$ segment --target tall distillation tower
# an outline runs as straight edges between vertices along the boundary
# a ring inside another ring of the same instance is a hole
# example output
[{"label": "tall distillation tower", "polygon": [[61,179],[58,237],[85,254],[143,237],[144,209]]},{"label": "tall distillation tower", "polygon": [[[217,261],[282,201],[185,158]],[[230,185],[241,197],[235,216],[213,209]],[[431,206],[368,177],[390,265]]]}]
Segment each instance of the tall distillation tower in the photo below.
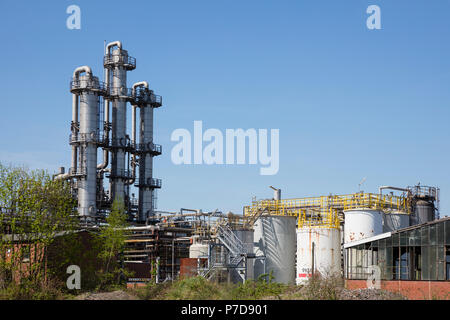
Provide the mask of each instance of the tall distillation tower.
[{"label": "tall distillation tower", "polygon": [[[63,167],[55,179],[69,180],[74,194],[78,199],[78,214],[87,221],[94,221],[108,212],[115,198],[123,201],[131,219],[141,223],[146,222],[154,213],[154,190],[161,187],[161,180],[153,178],[153,157],[161,154],[162,150],[161,146],[153,143],[153,109],[162,106],[162,97],[154,94],[146,81],[135,83],[131,88],[127,88],[127,72],[136,69],[136,60],[123,49],[120,40],[107,44],[103,61],[105,78],[105,82],[100,82],[98,77],[93,76],[91,68],[87,66],[77,68],[74,72],[71,87],[73,98],[70,143],[72,147],[71,169],[66,174]],[[132,122],[132,138],[127,134],[127,103],[131,104]],[[133,185],[139,189],[139,200],[130,197],[130,189]],[[103,161],[97,165],[97,148],[103,149]],[[104,173],[109,180],[109,192],[104,192]],[[137,116],[137,109],[139,109],[139,140],[136,134]],[[139,166],[139,175],[135,174]],[[103,122],[100,116],[104,113]],[[110,110],[112,114],[110,123]],[[100,98],[103,97],[103,105]]]}]

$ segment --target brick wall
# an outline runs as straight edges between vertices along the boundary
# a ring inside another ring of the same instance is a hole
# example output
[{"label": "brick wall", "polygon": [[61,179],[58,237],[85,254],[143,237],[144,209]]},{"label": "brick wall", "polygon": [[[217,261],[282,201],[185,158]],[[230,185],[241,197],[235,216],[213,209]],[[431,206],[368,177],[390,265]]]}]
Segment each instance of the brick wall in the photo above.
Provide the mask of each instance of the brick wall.
[{"label": "brick wall", "polygon": [[[422,300],[441,299],[450,300],[450,281],[385,281],[381,280],[381,289],[388,291],[399,293],[411,300]],[[366,280],[346,280],[346,288],[351,289],[356,289],[367,288],[367,284]]]}]

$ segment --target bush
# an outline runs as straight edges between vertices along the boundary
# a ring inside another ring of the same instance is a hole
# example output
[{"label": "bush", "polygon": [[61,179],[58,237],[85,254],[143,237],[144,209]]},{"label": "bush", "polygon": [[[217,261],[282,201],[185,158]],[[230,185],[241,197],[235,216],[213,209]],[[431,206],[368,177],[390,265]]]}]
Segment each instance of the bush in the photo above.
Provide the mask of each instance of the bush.
[{"label": "bush", "polygon": [[165,299],[174,300],[208,300],[229,299],[226,295],[229,290],[223,290],[228,286],[225,284],[220,284],[206,280],[205,278],[198,276],[197,277],[193,277],[175,281],[166,291],[164,297]]},{"label": "bush", "polygon": [[[253,299],[260,299],[265,297],[274,296],[278,296],[284,292],[285,292],[288,286],[280,283],[276,283],[272,282],[272,274],[267,275],[265,274],[259,277],[256,281],[252,280],[248,280],[243,283],[237,285],[237,287],[232,290],[232,299],[240,300]],[[268,280],[264,279],[268,276],[269,278]]]},{"label": "bush", "polygon": [[136,288],[132,290],[134,294],[138,296],[141,299],[145,300],[162,299],[162,295],[164,291],[168,289],[168,287],[172,284],[169,282],[165,283],[157,284],[153,282],[149,282],[145,287]]},{"label": "bush", "polygon": [[321,278],[319,275],[314,277],[310,278],[307,284],[304,288],[303,293],[303,297],[308,300],[339,300],[339,292],[343,287],[343,279],[334,277]]},{"label": "bush", "polygon": [[0,300],[58,300],[63,299],[66,297],[60,289],[61,285],[56,281],[46,281],[41,283],[37,283],[32,279],[22,279],[20,284],[16,284],[15,282],[11,282],[8,286],[0,291]]}]

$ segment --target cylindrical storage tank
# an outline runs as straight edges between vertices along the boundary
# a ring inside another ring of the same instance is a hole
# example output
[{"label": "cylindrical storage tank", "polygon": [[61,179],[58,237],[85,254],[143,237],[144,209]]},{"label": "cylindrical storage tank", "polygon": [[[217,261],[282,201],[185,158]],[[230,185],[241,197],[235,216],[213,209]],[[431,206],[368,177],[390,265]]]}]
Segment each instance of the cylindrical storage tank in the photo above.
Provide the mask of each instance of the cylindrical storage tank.
[{"label": "cylindrical storage tank", "polygon": [[296,285],[303,284],[309,280],[314,275],[319,275],[323,278],[336,277],[341,277],[341,238],[339,229],[331,228],[306,227],[297,230],[297,266]]},{"label": "cylindrical storage tank", "polygon": [[344,229],[344,242],[346,243],[356,241],[383,233],[383,213],[381,210],[361,208],[362,209],[352,209],[344,211],[345,220]]},{"label": "cylindrical storage tank", "polygon": [[410,220],[411,225],[422,224],[427,222],[432,221],[435,219],[435,210],[433,202],[424,200],[418,200],[415,204],[414,209],[414,213],[411,217],[411,222]]},{"label": "cylindrical storage tank", "polygon": [[383,216],[383,232],[389,232],[400,229],[409,227],[410,225],[410,215],[404,212],[392,212],[390,213],[384,213]]},{"label": "cylindrical storage tank", "polygon": [[[243,243],[247,253],[253,253],[254,247],[254,231],[247,229],[237,229],[232,231],[242,243]],[[244,259],[241,263],[241,266],[244,267],[245,265],[245,280],[254,279],[254,259],[247,259],[246,264]],[[239,274],[240,270],[236,269],[231,269],[231,281],[234,283],[243,282],[243,278]]]},{"label": "cylindrical storage tank", "polygon": [[208,256],[208,252],[209,244],[195,243],[189,247],[189,258],[207,258]]},{"label": "cylindrical storage tank", "polygon": [[296,230],[296,217],[286,216],[262,216],[254,223],[254,252],[256,256],[254,263],[254,276],[256,280],[260,275],[272,273],[274,283],[275,282],[289,284],[295,284],[295,278]]}]

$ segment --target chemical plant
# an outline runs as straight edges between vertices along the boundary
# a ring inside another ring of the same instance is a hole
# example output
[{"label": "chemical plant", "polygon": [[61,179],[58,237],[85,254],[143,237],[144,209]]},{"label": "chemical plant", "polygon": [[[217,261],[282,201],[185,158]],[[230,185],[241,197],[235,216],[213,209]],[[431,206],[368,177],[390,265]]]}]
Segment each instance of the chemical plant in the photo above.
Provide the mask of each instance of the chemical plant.
[{"label": "chemical plant", "polygon": [[[161,146],[153,143],[153,110],[162,106],[162,98],[149,89],[148,81],[134,83],[131,88],[127,87],[127,72],[136,69],[136,60],[123,49],[120,41],[107,44],[103,61],[105,78],[103,82],[94,76],[90,67],[84,66],[75,69],[70,87],[73,99],[72,104],[72,112],[71,133],[69,141],[72,148],[71,166],[66,174],[63,167],[55,178],[69,180],[74,195],[78,201],[78,213],[86,223],[94,223],[106,215],[114,198],[122,199],[132,220],[145,223],[154,213],[155,189],[161,188],[161,180],[153,178],[153,157],[161,155]],[[126,130],[128,102],[131,107],[132,118],[131,139]],[[134,184],[139,190],[139,202],[130,194],[130,188]],[[102,162],[98,163],[97,154],[98,147],[104,152]],[[136,123],[138,108],[139,110],[139,138],[137,138]],[[106,177],[109,181],[109,190],[105,190],[104,183]],[[135,174],[139,166],[139,176]]]},{"label": "chemical plant", "polygon": [[[118,41],[107,44],[103,61],[105,80],[100,81],[87,66],[76,68],[69,88],[73,96],[70,144],[73,156],[67,174],[63,168],[54,178],[68,181],[77,204],[82,225],[94,227],[107,216],[114,199],[119,198],[124,201],[132,232],[128,239],[124,258],[126,266],[135,272],[135,277],[128,280],[131,285],[154,280],[162,282],[177,278],[197,275],[220,281],[240,282],[269,275],[277,282],[299,285],[317,275],[324,277],[336,276],[351,281],[365,281],[373,274],[373,266],[379,266],[381,280],[447,281],[447,291],[450,278],[450,219],[439,219],[439,188],[419,185],[401,188],[383,185],[376,193],[359,193],[291,199],[282,199],[281,190],[273,187],[274,197],[254,201],[243,209],[243,213],[204,212],[200,209],[182,209],[178,212],[156,211],[155,190],[161,187],[161,181],[153,176],[153,157],[160,155],[163,149],[153,141],[154,109],[162,107],[162,98],[154,94],[146,80],[127,87],[127,72],[136,69],[136,62]],[[131,111],[131,137],[127,132],[127,115]],[[133,185],[139,190],[137,199],[130,190]],[[101,148],[102,159],[96,156]],[[157,276],[151,280],[151,271]],[[417,245],[414,237],[422,241]]]}]

